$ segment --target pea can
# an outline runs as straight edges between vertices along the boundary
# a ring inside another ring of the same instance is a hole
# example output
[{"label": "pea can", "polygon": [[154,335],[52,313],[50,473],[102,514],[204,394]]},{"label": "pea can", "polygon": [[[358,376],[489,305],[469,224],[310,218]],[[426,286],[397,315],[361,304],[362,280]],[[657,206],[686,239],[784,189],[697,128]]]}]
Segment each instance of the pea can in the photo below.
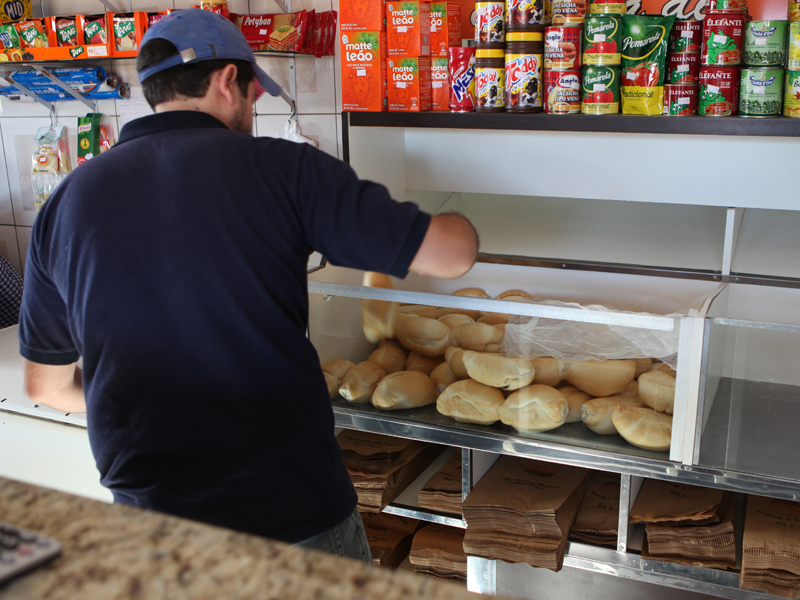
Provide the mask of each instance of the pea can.
[{"label": "pea can", "polygon": [[676,19],[670,34],[669,51],[672,53],[699,53],[701,49],[702,33],[702,21],[696,20],[678,20]]},{"label": "pea can", "polygon": [[702,116],[732,116],[738,113],[738,100],[740,80],[739,67],[702,66],[699,75],[698,104],[698,114]]},{"label": "pea can", "polygon": [[741,77],[739,101],[739,115],[745,117],[773,117],[781,115],[782,110],[784,69],[766,68],[744,68],[741,72]]},{"label": "pea can", "polygon": [[793,22],[788,24],[788,36],[787,65],[787,69],[792,70],[800,70],[800,22]]},{"label": "pea can", "polygon": [[671,116],[687,116],[697,114],[698,104],[698,84],[666,84],[664,87],[664,95],[663,114]]},{"label": "pea can", "polygon": [[784,66],[786,59],[786,44],[787,22],[771,20],[769,21],[751,21],[746,24],[743,61],[745,65],[758,67],[777,66]]},{"label": "pea can", "polygon": [[621,65],[621,18],[610,15],[590,15],[585,21],[583,31],[583,64],[587,66],[596,66],[600,65],[617,66]]},{"label": "pea can", "polygon": [[585,66],[582,71],[581,94],[581,113],[594,115],[615,114],[619,113],[620,104],[619,88],[620,68],[607,66]]},{"label": "pea can", "polygon": [[704,22],[702,39],[701,60],[701,65],[723,66],[740,64],[744,37],[745,17],[743,13],[734,11],[717,11],[707,13]]},{"label": "pea can", "polygon": [[785,81],[784,104],[783,115],[789,117],[800,118],[800,70],[790,70],[785,72]]},{"label": "pea can", "polygon": [[580,113],[581,107],[581,71],[576,69],[567,71],[544,71],[545,95],[545,112],[552,114],[573,114]]}]

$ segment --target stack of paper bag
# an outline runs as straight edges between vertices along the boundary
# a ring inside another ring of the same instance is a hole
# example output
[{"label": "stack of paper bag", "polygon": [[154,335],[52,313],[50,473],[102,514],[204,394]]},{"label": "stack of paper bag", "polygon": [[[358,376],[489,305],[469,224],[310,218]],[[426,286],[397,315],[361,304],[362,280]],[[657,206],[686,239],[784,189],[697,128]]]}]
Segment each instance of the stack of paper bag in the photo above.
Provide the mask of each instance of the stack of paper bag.
[{"label": "stack of paper bag", "polygon": [[460,582],[466,582],[467,576],[467,557],[463,549],[464,530],[437,524],[431,524],[420,529],[414,536],[408,560],[414,565],[414,572],[437,578]]},{"label": "stack of paper bag", "polygon": [[594,544],[616,548],[617,544],[619,520],[620,486],[621,478],[619,474],[598,471],[593,474],[570,533],[572,537]]},{"label": "stack of paper bag", "polygon": [[461,515],[462,493],[462,472],[461,451],[456,451],[440,470],[428,480],[418,494],[418,503],[421,507],[450,514]]},{"label": "stack of paper bag", "polygon": [[646,523],[646,538],[642,553],[643,558],[696,566],[725,569],[734,569],[736,565],[736,538],[734,529],[735,501],[733,494],[718,489],[647,479],[643,484],[630,514],[632,523]]},{"label": "stack of paper bag", "polygon": [[743,541],[742,565],[740,583],[742,589],[760,590],[772,594],[788,598],[800,598],[800,503],[796,502],[751,495],[748,499]]},{"label": "stack of paper bag", "polygon": [[562,565],[569,533],[588,484],[591,472],[585,469],[508,456],[502,456],[471,491],[463,505],[463,512],[467,525],[463,546],[468,555],[514,563],[525,563],[558,571]]},{"label": "stack of paper bag", "polygon": [[360,511],[378,513],[395,499],[407,486],[427,468],[445,448],[423,442],[364,432],[345,430],[336,437],[343,451],[343,458],[358,496],[358,507]]},{"label": "stack of paper bag", "polygon": [[381,514],[365,514],[361,515],[371,552],[374,565],[387,567],[394,570],[405,560],[409,553],[414,534],[422,523],[417,520],[395,515]]}]

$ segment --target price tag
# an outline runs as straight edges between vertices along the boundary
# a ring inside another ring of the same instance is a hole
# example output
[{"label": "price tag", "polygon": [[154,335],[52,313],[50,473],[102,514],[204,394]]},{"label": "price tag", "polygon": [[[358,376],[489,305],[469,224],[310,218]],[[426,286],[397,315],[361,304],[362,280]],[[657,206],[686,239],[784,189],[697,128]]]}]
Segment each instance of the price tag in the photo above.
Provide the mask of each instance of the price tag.
[{"label": "price tag", "polygon": [[707,91],[713,94],[715,94],[719,93],[720,88],[718,86],[712,85],[708,85],[706,89],[707,89]]},{"label": "price tag", "polygon": [[692,38],[693,36],[692,32],[689,30],[685,30],[681,31],[681,37],[686,38]]},{"label": "price tag", "polygon": [[677,100],[677,103],[680,105],[686,105],[690,104],[690,98],[686,97],[682,97]]},{"label": "price tag", "polygon": [[677,72],[688,72],[689,70],[689,66],[688,64],[686,65],[678,65],[676,69]]},{"label": "price tag", "polygon": [[595,34],[593,40],[595,42],[604,42],[606,39],[606,35],[604,34]]},{"label": "price tag", "polygon": [[601,92],[605,91],[606,87],[605,84],[600,83],[596,83],[594,84],[593,85],[593,91],[596,92]]},{"label": "price tag", "polygon": [[626,80],[627,79],[632,81],[636,79],[636,73],[633,71],[629,71],[626,76]]},{"label": "price tag", "polygon": [[399,33],[405,33],[408,31],[408,27],[406,26],[398,26],[395,30]]},{"label": "price tag", "polygon": [[720,35],[716,34],[718,35],[714,35],[713,39],[714,43],[720,44],[723,45],[727,42],[728,37],[724,35]]},{"label": "price tag", "polygon": [[263,35],[261,36],[267,35],[269,34],[269,30],[265,29],[260,29],[259,31],[259,35]]},{"label": "price tag", "polygon": [[760,46],[766,46],[767,44],[767,39],[765,38],[756,38],[755,41],[755,45]]},{"label": "price tag", "polygon": [[441,88],[443,84],[442,83],[441,81],[435,81],[431,83],[433,89]]},{"label": "price tag", "polygon": [[407,82],[396,82],[396,87],[400,89],[405,89],[407,86]]},{"label": "price tag", "polygon": [[765,86],[754,86],[753,91],[756,94],[765,94],[766,89]]},{"label": "price tag", "polygon": [[367,76],[367,70],[365,69],[357,69],[356,72],[356,76],[359,77],[363,77]]}]

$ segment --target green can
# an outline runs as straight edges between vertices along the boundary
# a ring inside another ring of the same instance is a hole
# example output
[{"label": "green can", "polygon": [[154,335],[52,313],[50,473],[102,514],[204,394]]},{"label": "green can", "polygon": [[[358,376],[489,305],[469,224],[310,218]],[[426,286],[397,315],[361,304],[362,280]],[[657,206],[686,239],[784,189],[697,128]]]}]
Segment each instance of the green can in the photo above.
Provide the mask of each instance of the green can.
[{"label": "green can", "polygon": [[783,115],[787,117],[800,118],[800,70],[788,70],[785,74],[785,83],[784,102]]},{"label": "green can", "polygon": [[585,18],[583,33],[583,64],[592,66],[603,65],[619,66],[621,62],[621,21],[618,16],[606,15],[592,15]]},{"label": "green can", "polygon": [[770,21],[751,21],[745,24],[744,65],[759,67],[777,66],[781,67],[785,66],[787,46],[787,21],[768,20]]},{"label": "green can", "polygon": [[767,68],[743,68],[741,72],[741,78],[739,104],[739,115],[747,117],[773,117],[781,115],[782,106],[784,73],[783,69]]},{"label": "green can", "polygon": [[584,66],[582,71],[581,90],[581,113],[594,115],[615,114],[619,113],[620,105],[620,68],[605,66]]}]

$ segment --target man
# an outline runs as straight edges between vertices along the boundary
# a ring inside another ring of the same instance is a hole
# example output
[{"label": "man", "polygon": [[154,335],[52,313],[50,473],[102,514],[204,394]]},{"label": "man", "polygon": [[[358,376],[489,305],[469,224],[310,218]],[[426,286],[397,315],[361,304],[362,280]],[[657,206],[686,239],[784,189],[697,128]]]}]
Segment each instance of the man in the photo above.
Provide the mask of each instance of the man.
[{"label": "man", "polygon": [[0,329],[17,324],[19,313],[23,287],[23,283],[22,279],[7,260],[0,254]]},{"label": "man", "polygon": [[471,268],[477,254],[477,237],[470,222],[456,214],[429,216],[410,203],[394,203],[383,186],[359,180],[348,166],[308,145],[250,135],[257,87],[277,96],[281,89],[259,68],[241,32],[226,19],[205,10],[176,11],[152,27],[145,36],[137,62],[144,93],[156,114],[126,124],[115,147],[72,172],[42,209],[32,231],[20,330],[27,393],[33,400],[71,413],[86,410],[90,441],[103,484],[113,492],[115,500],[366,560],[370,557],[352,488],[335,438],[333,416],[317,354],[305,335],[308,316],[306,266],[309,254],[317,249],[333,264],[402,276],[409,270],[438,277],[458,277]]}]

